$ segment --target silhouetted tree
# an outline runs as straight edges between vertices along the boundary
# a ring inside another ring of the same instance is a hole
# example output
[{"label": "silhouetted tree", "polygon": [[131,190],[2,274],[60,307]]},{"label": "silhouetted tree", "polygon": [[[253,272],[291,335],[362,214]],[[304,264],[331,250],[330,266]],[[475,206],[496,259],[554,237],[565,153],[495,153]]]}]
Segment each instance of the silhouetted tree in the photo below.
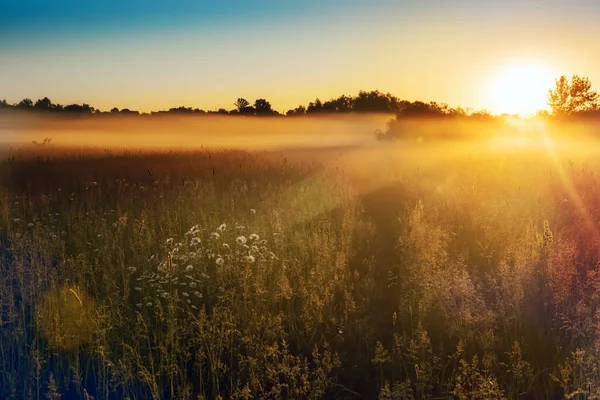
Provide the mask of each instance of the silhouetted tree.
[{"label": "silhouetted tree", "polygon": [[51,101],[48,97],[44,97],[43,99],[38,99],[34,105],[34,108],[38,110],[45,111],[50,111],[55,109],[54,106]]},{"label": "silhouetted tree", "polygon": [[246,99],[242,98],[238,98],[234,105],[236,107],[237,111],[241,113],[242,110],[250,105],[250,104]]},{"label": "silhouetted tree", "polygon": [[389,94],[383,94],[377,90],[375,90],[370,92],[360,91],[358,95],[354,100],[353,111],[362,112],[378,112],[385,113],[394,111],[392,105],[392,96]]},{"label": "silhouetted tree", "polygon": [[286,112],[286,115],[289,116],[298,116],[305,115],[306,111],[306,109],[304,106],[300,105],[294,109],[291,109]]},{"label": "silhouetted tree", "polygon": [[4,99],[0,101],[0,109],[7,109],[11,107],[5,99]]},{"label": "silhouetted tree", "polygon": [[24,110],[33,109],[34,104],[33,103],[31,99],[27,98],[22,100],[18,103],[16,107]]},{"label": "silhouetted tree", "polygon": [[265,99],[257,99],[254,104],[254,107],[256,115],[273,115],[274,113],[272,109],[271,104]]},{"label": "silhouetted tree", "polygon": [[64,107],[64,111],[73,113],[92,114],[94,110],[94,108],[89,106],[88,104],[81,104],[83,105],[76,104],[72,104]]},{"label": "silhouetted tree", "polygon": [[569,115],[573,113],[581,113],[591,111],[595,111],[599,109],[599,94],[591,89],[591,81],[587,78],[573,75],[570,83],[566,76],[562,76],[556,80],[554,89],[550,89],[548,93],[548,104],[554,115],[560,116],[563,115]]},{"label": "silhouetted tree", "polygon": [[111,109],[110,113],[113,114],[117,114],[121,111],[116,107],[115,107]]},{"label": "silhouetted tree", "polygon": [[306,110],[306,114],[310,114],[321,113],[323,112],[323,107],[322,103],[319,98],[315,98],[315,102],[310,102]]},{"label": "silhouetted tree", "polygon": [[120,110],[120,114],[127,115],[138,115],[140,114],[139,111],[130,110],[127,108]]}]

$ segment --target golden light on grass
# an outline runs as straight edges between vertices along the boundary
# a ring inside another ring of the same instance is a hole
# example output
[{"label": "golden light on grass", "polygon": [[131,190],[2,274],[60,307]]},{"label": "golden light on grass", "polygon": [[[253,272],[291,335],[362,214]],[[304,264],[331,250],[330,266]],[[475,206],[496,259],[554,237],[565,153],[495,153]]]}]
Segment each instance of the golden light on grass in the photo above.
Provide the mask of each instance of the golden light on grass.
[{"label": "golden light on grass", "polygon": [[62,349],[71,349],[76,348],[90,339],[96,327],[95,308],[91,299],[76,286],[66,284],[61,286],[55,286],[45,293],[40,303],[36,316],[39,329],[44,338],[53,346]]},{"label": "golden light on grass", "polygon": [[549,89],[553,87],[554,83],[554,77],[550,67],[540,62],[534,61],[522,61],[506,66],[500,67],[491,81],[491,95],[494,106],[496,112],[500,113],[517,114],[523,116],[529,116],[547,108],[547,94]]}]

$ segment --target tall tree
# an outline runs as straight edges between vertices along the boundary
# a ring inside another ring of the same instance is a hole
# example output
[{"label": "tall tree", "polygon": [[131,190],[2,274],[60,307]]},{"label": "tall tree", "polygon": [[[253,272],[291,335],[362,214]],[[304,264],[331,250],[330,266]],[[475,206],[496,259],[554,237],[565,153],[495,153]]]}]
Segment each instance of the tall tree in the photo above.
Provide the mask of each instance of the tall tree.
[{"label": "tall tree", "polygon": [[271,104],[265,99],[257,99],[254,104],[254,108],[257,115],[270,115],[274,114],[272,108]]},{"label": "tall tree", "polygon": [[17,108],[22,109],[32,109],[34,105],[32,100],[28,98],[24,99],[20,102],[17,104]]},{"label": "tall tree", "polygon": [[548,104],[554,115],[566,115],[583,112],[598,110],[599,106],[599,96],[597,92],[592,90],[590,80],[586,77],[580,77],[577,75],[573,75],[570,82],[565,75],[556,80],[554,89],[550,89],[548,95]]},{"label": "tall tree", "polygon": [[242,98],[238,98],[234,105],[238,111],[240,113],[241,113],[243,109],[249,106],[250,104],[246,99]]},{"label": "tall tree", "polygon": [[39,110],[48,111],[53,110],[53,108],[54,108],[52,103],[48,97],[44,97],[43,99],[38,99],[34,105],[34,109],[35,108]]}]

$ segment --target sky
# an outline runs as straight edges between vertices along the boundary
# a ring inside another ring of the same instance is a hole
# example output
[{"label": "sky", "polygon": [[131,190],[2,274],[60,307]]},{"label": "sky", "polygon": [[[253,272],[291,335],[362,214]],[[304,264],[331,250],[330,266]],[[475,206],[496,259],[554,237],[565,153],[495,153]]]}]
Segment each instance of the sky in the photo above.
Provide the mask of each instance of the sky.
[{"label": "sky", "polygon": [[214,110],[221,108],[232,109],[236,98],[267,98],[275,109],[282,112],[316,99],[326,100],[343,94],[356,95],[359,90],[381,90],[407,100],[435,101],[498,112],[503,111],[490,93],[505,69],[524,60],[533,60],[554,77],[576,74],[589,77],[593,83],[600,82],[600,54],[597,49],[600,32],[600,1],[594,0],[398,0],[394,1],[320,0],[205,1],[201,0],[105,0],[101,1],[41,0],[0,0],[0,98],[15,104],[23,98],[37,99],[47,96],[56,104],[85,103],[104,110],[114,107],[146,111],[185,106]]}]

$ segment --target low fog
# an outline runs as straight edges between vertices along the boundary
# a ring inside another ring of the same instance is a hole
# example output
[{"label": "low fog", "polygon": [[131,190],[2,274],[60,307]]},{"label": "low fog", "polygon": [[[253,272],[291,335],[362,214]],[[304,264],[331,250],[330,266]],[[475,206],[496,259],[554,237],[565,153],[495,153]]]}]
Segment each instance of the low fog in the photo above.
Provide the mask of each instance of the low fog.
[{"label": "low fog", "polygon": [[[70,118],[5,112],[0,114],[0,145],[5,148],[34,148],[142,150],[158,151],[172,150],[221,149],[254,150],[294,150],[344,148],[390,148],[399,146],[405,149],[418,148],[431,150],[439,146],[460,148],[465,151],[472,151],[472,145],[489,149],[515,151],[534,148],[564,148],[583,145],[588,150],[598,130],[593,123],[560,123],[547,119],[533,119],[527,120],[510,117],[484,121],[472,119],[417,119],[395,120],[392,114],[375,114],[332,115],[313,117],[280,117],[190,116],[125,116]],[[391,131],[397,135],[393,145],[390,141],[376,141],[375,131],[386,132]],[[46,137],[51,139],[50,146],[39,146]]]}]

